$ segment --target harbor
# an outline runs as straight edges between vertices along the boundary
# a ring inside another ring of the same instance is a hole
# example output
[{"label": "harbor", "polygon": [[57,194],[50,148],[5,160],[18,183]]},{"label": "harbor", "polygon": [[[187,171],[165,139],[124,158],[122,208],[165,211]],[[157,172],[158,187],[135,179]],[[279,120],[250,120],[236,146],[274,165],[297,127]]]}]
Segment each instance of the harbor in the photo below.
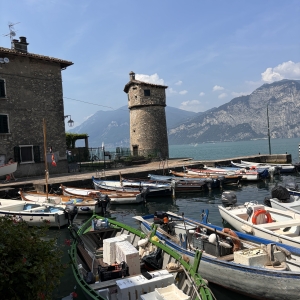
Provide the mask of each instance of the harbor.
[{"label": "harbor", "polygon": [[[96,170],[92,172],[81,172],[77,171],[69,173],[57,174],[50,174],[48,181],[49,189],[57,190],[61,184],[76,187],[92,187],[92,175],[96,178],[103,178],[111,180],[119,180],[120,176],[128,178],[144,178],[146,179],[149,173],[161,175],[169,175],[169,170],[182,171],[183,167],[196,168],[200,166],[216,167],[217,166],[228,166],[233,161],[249,160],[254,162],[269,163],[275,163],[282,164],[291,162],[292,158],[290,154],[275,154],[271,155],[257,155],[243,156],[225,159],[211,160],[195,160],[191,158],[176,158],[163,161],[155,161],[150,163],[119,168]],[[45,176],[40,176],[38,177],[34,177],[18,178],[18,180],[7,183],[2,182],[0,185],[0,197],[16,197],[19,190],[21,188],[25,190],[35,190],[41,192],[46,192]]]}]

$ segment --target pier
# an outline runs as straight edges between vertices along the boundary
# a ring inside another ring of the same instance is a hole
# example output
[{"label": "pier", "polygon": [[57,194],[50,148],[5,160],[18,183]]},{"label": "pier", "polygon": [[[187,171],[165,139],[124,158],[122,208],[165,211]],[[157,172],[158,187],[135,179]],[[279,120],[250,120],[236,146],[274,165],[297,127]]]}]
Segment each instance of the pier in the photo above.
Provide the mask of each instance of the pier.
[{"label": "pier", "polygon": [[[125,178],[147,178],[148,174],[169,175],[169,170],[182,171],[184,167],[197,168],[203,165],[211,167],[220,166],[226,166],[230,165],[231,161],[239,162],[242,160],[251,161],[261,163],[270,163],[277,164],[291,163],[292,158],[290,154],[274,154],[272,155],[258,155],[238,157],[218,160],[194,160],[191,158],[173,158],[163,162],[159,161],[151,162],[146,164],[136,165],[126,167],[98,170],[91,172],[76,172],[60,174],[49,174],[48,185],[49,192],[51,187],[55,190],[57,190],[61,184],[74,187],[79,187],[94,188],[91,179],[93,175],[96,178],[104,178],[112,180],[119,180],[121,176]],[[20,188],[27,190],[36,190],[40,192],[46,192],[46,185],[45,176],[40,176],[38,177],[28,177],[18,178],[18,180],[7,183],[3,183],[4,181],[0,184],[0,197],[16,197]]]}]

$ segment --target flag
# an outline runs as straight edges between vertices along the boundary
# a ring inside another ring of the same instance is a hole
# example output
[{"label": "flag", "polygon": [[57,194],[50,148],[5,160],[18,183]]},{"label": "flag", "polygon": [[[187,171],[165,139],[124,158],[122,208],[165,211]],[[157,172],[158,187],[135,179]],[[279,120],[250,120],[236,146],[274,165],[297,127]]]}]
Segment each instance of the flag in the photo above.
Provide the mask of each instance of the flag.
[{"label": "flag", "polygon": [[52,159],[52,164],[51,162],[52,166],[57,166],[55,159],[54,152],[51,157]]}]

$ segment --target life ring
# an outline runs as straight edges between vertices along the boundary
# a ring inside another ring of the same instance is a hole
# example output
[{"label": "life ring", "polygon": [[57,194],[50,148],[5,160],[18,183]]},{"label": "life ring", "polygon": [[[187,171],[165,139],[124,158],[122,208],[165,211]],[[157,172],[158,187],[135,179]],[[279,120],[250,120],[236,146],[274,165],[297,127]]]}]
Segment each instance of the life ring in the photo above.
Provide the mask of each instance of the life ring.
[{"label": "life ring", "polygon": [[252,223],[256,225],[257,223],[257,217],[262,214],[264,214],[266,217],[266,223],[272,223],[273,221],[271,216],[269,212],[263,209],[258,209],[258,210],[254,212],[252,219]]},{"label": "life ring", "polygon": [[256,170],[258,168],[256,166],[252,166],[251,165],[250,170]]},{"label": "life ring", "polygon": [[231,240],[233,240],[233,246],[234,244],[233,251],[233,252],[237,251],[241,249],[241,242],[238,238],[238,236],[234,231],[229,228],[223,228],[222,232],[223,232],[232,236],[232,237],[236,237],[235,238]]}]

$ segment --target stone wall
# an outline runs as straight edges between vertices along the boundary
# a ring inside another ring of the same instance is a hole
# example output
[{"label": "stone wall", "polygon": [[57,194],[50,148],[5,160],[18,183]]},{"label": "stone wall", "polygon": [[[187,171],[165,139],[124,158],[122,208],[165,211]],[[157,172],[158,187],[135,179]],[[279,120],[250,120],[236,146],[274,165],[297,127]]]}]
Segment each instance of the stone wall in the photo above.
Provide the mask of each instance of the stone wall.
[{"label": "stone wall", "polygon": [[[134,84],[129,88],[128,95],[128,104],[130,111],[130,139],[131,151],[133,150],[133,146],[137,146],[140,153],[145,156],[152,154],[154,149],[158,153],[161,158],[168,158],[169,156],[167,131],[165,109],[166,103],[165,88],[162,87],[144,84]],[[144,96],[144,90],[150,90],[150,96]]]},{"label": "stone wall", "polygon": [[6,93],[7,99],[1,99],[0,104],[0,113],[9,115],[9,122],[10,134],[0,134],[0,154],[5,155],[7,159],[14,156],[14,147],[22,145],[27,145],[38,146],[40,151],[40,163],[33,163],[19,164],[18,169],[15,175],[19,177],[27,176],[38,173],[42,170],[45,172],[44,151],[43,118],[45,118],[46,124],[46,130],[47,152],[52,147],[57,157],[60,162],[56,168],[53,167],[52,173],[56,173],[67,172],[66,149],[66,143],[64,117],[64,111],[62,87],[61,68],[60,64],[57,62],[41,60],[36,58],[14,55],[6,55],[9,59],[10,63],[1,65],[0,74],[0,78],[4,79],[6,83]]}]

